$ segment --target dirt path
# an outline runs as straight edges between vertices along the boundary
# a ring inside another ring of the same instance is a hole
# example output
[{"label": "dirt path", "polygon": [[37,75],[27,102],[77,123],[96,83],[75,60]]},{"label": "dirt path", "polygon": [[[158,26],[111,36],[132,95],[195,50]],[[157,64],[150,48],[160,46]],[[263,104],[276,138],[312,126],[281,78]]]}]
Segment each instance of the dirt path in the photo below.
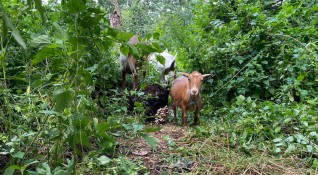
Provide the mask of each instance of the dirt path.
[{"label": "dirt path", "polygon": [[133,140],[119,140],[120,145],[119,149],[121,153],[125,153],[129,159],[134,161],[141,160],[147,168],[149,168],[151,174],[161,174],[164,172],[170,173],[176,171],[180,173],[190,171],[196,166],[196,162],[190,161],[192,160],[183,159],[180,155],[179,151],[175,151],[179,148],[188,144],[185,140],[186,132],[188,132],[188,129],[169,124],[163,125],[161,130],[149,134],[158,140],[156,150],[152,151],[150,145],[142,138],[137,138]]}]

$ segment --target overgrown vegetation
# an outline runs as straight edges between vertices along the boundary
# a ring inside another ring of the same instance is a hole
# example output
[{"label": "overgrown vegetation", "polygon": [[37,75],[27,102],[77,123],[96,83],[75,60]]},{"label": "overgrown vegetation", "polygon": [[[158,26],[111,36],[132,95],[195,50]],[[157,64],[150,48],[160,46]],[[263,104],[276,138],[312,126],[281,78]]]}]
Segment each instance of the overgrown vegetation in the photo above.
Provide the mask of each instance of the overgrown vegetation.
[{"label": "overgrown vegetation", "polygon": [[[120,82],[119,50],[125,54],[131,52],[137,59],[152,52],[160,52],[167,48],[172,53],[177,53],[178,71],[189,72],[194,70],[215,75],[205,82],[203,92],[205,104],[200,114],[200,126],[180,131],[184,133],[184,139],[172,137],[173,132],[166,133],[163,144],[169,145],[159,161],[166,173],[217,174],[264,173],[298,174],[309,173],[317,173],[318,163],[317,85],[318,59],[318,9],[317,2],[309,0],[297,1],[292,0],[280,1],[252,1],[248,0],[234,1],[217,0],[205,1],[121,1],[124,29],[114,29],[109,27],[110,4],[88,0],[49,1],[46,5],[39,0],[15,1],[0,1],[1,28],[0,75],[0,172],[6,174],[97,174],[100,170],[107,174],[134,174],[155,173],[143,160],[129,157],[130,149],[122,153],[118,151],[123,139],[132,143],[138,138],[143,138],[150,146],[153,153],[160,152],[160,139],[156,137],[161,127],[144,124],[144,103],[135,103],[135,111],[128,110],[127,104],[129,95],[143,96],[143,92],[118,89]],[[159,82],[158,73],[149,66],[147,76],[141,79],[142,86],[155,82]],[[143,42],[135,47],[126,43],[133,34],[139,34]],[[185,162],[192,162],[190,167],[181,168],[176,162]]]}]

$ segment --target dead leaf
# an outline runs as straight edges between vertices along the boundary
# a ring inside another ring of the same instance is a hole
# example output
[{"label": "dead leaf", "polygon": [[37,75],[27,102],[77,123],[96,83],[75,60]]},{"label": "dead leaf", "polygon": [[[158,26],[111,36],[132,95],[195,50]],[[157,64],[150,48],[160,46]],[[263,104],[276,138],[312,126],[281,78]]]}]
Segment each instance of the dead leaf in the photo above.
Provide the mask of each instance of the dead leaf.
[{"label": "dead leaf", "polygon": [[136,151],[132,152],[132,154],[140,156],[143,156],[148,154],[148,151],[142,150],[140,151]]}]

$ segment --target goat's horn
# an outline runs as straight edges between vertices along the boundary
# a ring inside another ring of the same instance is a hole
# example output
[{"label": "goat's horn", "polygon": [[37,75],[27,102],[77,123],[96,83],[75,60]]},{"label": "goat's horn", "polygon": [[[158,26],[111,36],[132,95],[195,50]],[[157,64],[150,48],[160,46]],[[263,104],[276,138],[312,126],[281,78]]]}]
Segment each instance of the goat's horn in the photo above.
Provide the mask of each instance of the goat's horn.
[{"label": "goat's horn", "polygon": [[183,75],[187,77],[190,75],[190,74],[182,72],[179,73]]},{"label": "goat's horn", "polygon": [[205,74],[201,76],[204,78],[212,75],[210,74]]}]

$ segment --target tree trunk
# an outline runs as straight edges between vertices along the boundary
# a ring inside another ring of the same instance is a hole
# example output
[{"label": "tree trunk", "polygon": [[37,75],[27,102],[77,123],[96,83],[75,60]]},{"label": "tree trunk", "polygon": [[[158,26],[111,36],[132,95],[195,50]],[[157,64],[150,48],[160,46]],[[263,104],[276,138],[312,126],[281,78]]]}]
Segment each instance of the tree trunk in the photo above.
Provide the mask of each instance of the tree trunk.
[{"label": "tree trunk", "polygon": [[114,7],[114,11],[111,15],[110,13],[110,26],[114,28],[121,28],[122,25],[121,20],[121,13],[120,11],[119,0],[111,0],[112,3]]}]

